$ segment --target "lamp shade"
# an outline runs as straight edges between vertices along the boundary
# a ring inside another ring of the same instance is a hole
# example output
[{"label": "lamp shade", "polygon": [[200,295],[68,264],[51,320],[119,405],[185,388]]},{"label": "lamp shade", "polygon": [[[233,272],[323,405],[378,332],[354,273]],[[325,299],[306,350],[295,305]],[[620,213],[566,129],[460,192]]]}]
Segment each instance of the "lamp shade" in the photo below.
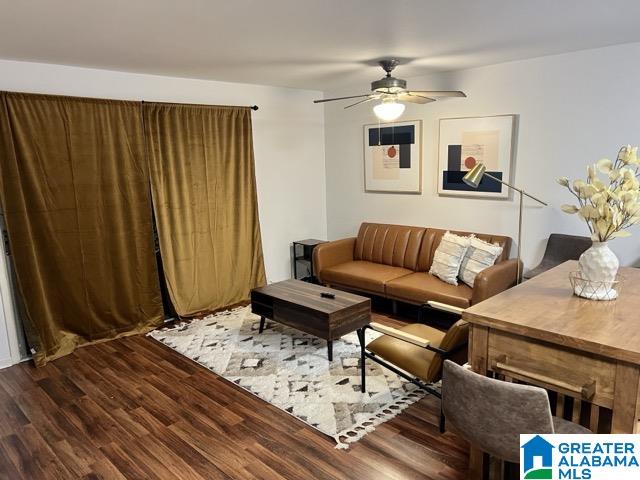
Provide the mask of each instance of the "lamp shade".
[{"label": "lamp shade", "polygon": [[486,171],[486,166],[482,163],[477,163],[463,178],[463,182],[473,188],[478,188],[479,185]]},{"label": "lamp shade", "polygon": [[373,110],[376,116],[380,119],[384,121],[392,121],[398,118],[403,113],[405,109],[405,105],[401,103],[397,103],[394,99],[385,99],[379,104],[374,106]]}]

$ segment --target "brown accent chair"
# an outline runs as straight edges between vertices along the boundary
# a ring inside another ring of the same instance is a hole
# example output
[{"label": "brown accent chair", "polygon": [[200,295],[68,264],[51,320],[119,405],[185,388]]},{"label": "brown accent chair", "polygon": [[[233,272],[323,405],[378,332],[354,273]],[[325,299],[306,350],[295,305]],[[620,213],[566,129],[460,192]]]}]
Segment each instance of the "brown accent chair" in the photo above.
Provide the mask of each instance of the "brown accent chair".
[{"label": "brown accent chair", "polygon": [[371,324],[370,328],[384,334],[369,343],[366,348],[369,352],[408,373],[414,376],[420,381],[430,384],[438,382],[442,376],[442,368],[444,359],[449,359],[462,364],[467,361],[467,350],[469,326],[465,320],[459,320],[445,332],[419,323],[411,324],[398,328],[394,328],[375,323]]},{"label": "brown accent chair", "polygon": [[[442,382],[442,406],[447,425],[453,427],[453,431],[467,440],[472,446],[489,454],[497,459],[515,463],[519,463],[520,453],[519,435],[526,433],[551,434],[587,434],[594,433],[582,426],[552,415],[547,392],[542,388],[497,380],[480,375],[449,361],[445,361]],[[497,468],[495,477],[502,478],[502,462],[496,462]]]},{"label": "brown accent chair", "polygon": [[[367,358],[390,370],[428,392],[438,397],[441,397],[440,391],[433,385],[441,379],[443,370],[443,361],[450,360],[463,365],[467,360],[469,329],[469,323],[463,320],[458,320],[446,333],[423,324],[410,324],[399,328],[395,328],[373,322],[364,328],[358,331],[361,349],[361,392],[366,392],[366,362]],[[366,345],[364,340],[366,328],[368,328],[383,334]],[[444,417],[441,416],[440,429],[444,430]]]},{"label": "brown accent chair", "polygon": [[[517,267],[516,260],[508,260],[512,240],[507,236],[475,234],[480,239],[503,246],[503,251],[496,264],[479,273],[472,288],[461,282],[457,286],[449,284],[427,273],[430,269],[434,254],[446,230],[430,228],[369,223],[362,223],[357,237],[329,242],[314,248],[314,268],[321,283],[333,287],[372,294],[412,304],[419,305],[436,302],[461,308],[466,308],[511,287],[516,283]],[[451,231],[457,234],[470,236],[471,232]]]}]

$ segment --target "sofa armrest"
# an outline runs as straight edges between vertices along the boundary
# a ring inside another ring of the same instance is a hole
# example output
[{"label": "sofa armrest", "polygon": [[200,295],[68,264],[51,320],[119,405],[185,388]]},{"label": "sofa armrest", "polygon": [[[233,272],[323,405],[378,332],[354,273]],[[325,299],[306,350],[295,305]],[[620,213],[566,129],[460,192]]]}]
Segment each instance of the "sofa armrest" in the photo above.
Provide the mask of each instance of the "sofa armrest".
[{"label": "sofa armrest", "polygon": [[313,259],[315,274],[322,283],[322,271],[332,266],[348,262],[353,261],[356,238],[354,237],[329,242],[318,245],[313,251]]},{"label": "sofa armrest", "polygon": [[480,272],[476,277],[474,284],[472,299],[471,304],[474,305],[503,291],[515,285],[517,276],[517,259],[510,259],[496,264]]}]

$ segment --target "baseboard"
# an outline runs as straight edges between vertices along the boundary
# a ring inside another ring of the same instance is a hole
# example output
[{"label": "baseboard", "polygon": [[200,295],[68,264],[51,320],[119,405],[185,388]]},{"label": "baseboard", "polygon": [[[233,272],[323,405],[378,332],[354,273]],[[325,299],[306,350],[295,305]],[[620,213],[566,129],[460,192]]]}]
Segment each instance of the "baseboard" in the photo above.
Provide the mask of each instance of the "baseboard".
[{"label": "baseboard", "polygon": [[12,361],[11,357],[6,357],[4,358],[0,358],[0,369],[3,369],[9,367],[13,365],[13,361]]}]

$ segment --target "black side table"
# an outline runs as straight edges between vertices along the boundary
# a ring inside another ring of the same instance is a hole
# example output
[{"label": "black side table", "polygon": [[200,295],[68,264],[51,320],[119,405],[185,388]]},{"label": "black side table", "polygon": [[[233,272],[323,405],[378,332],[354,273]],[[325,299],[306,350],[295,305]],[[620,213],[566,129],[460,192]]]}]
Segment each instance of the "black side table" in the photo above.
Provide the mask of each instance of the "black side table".
[{"label": "black side table", "polygon": [[[317,283],[317,280],[314,274],[313,261],[313,251],[318,244],[326,243],[326,241],[314,239],[306,239],[293,242],[293,255],[292,262],[293,264],[294,278],[312,283]],[[307,274],[303,274],[302,278],[298,278],[298,264],[303,264],[307,266]]]}]

